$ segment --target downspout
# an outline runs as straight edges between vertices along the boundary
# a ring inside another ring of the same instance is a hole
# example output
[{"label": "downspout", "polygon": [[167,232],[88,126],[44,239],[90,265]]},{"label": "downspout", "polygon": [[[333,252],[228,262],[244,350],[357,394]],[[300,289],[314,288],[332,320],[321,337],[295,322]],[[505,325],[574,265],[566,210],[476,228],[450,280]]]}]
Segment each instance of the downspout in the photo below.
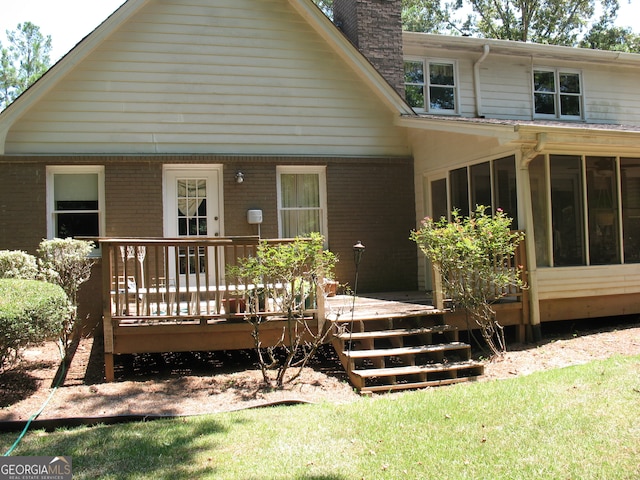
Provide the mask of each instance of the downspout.
[{"label": "downspout", "polygon": [[537,144],[531,149],[522,151],[521,156],[520,167],[518,170],[518,180],[521,186],[519,190],[522,192],[522,203],[525,214],[521,218],[525,218],[525,232],[527,233],[525,237],[527,257],[529,294],[531,335],[533,340],[537,342],[541,339],[541,322],[537,274],[537,263],[535,247],[533,212],[530,183],[529,169],[529,165],[532,160],[541,153],[545,146],[547,139],[546,133],[537,133]]},{"label": "downspout", "polygon": [[483,46],[483,53],[479,59],[473,64],[474,85],[476,105],[476,117],[483,118],[484,116],[482,112],[481,90],[480,85],[480,66],[482,62],[486,59],[490,52],[490,47],[488,43]]}]

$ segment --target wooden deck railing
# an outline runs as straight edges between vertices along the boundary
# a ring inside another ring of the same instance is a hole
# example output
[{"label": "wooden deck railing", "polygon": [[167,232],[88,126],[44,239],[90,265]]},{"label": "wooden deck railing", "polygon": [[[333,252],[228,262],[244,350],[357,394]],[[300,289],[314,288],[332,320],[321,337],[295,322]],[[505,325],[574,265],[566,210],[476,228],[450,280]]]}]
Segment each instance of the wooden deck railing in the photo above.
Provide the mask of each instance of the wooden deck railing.
[{"label": "wooden deck railing", "polygon": [[[249,313],[253,315],[281,315],[277,300],[277,290],[291,287],[266,280],[262,285],[240,284],[227,278],[225,271],[229,265],[236,265],[240,259],[255,255],[259,237],[221,237],[216,238],[166,239],[154,238],[140,239],[100,239],[103,255],[103,312],[105,319],[120,323],[145,322],[151,323],[196,321],[202,324],[213,321],[241,317]],[[300,313],[311,315],[317,314],[319,297],[314,289],[307,286],[301,294],[306,300],[300,303]],[[268,289],[271,297],[262,299],[257,295],[251,295],[253,289]],[[288,240],[266,240],[275,243],[282,243]]]},{"label": "wooden deck railing", "polygon": [[[298,282],[295,286],[278,283],[265,278],[261,284],[238,283],[237,279],[227,279],[226,272],[228,266],[235,265],[242,259],[256,254],[260,239],[256,237],[226,237],[181,239],[159,238],[99,238],[102,250],[103,326],[104,332],[105,376],[108,381],[114,381],[114,355],[132,353],[236,349],[253,347],[252,328],[244,319],[257,317],[270,320],[261,330],[261,342],[276,345],[282,334],[285,313],[279,300],[287,294],[293,294],[297,300],[294,315],[310,319],[314,328],[323,329],[324,313],[324,296],[318,293],[319,287]],[[291,240],[266,240],[275,243],[284,243]],[[300,290],[292,293],[292,287]]]},{"label": "wooden deck railing", "polygon": [[[514,255],[510,256],[504,255],[494,261],[494,268],[496,272],[507,272],[520,269],[522,273],[521,277],[525,286],[527,285],[527,267],[525,242],[523,241],[517,245]],[[528,289],[519,287],[515,285],[509,285],[501,289],[494,287],[489,287],[490,291],[488,293],[495,298],[497,302],[513,301],[522,304],[528,315]],[[440,277],[439,271],[436,266],[434,269],[434,302],[437,308],[444,308],[444,304],[447,300],[443,293],[443,281]],[[481,280],[465,277],[464,280],[469,284],[475,282],[481,282]],[[468,275],[467,272],[461,272],[460,275]],[[450,280],[455,281],[455,279]]]}]

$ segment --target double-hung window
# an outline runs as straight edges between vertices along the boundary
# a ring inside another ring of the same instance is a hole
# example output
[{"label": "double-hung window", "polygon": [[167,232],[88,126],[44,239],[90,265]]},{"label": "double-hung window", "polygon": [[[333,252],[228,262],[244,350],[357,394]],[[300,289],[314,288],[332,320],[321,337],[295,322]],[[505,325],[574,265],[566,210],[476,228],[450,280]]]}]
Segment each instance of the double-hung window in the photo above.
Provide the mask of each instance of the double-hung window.
[{"label": "double-hung window", "polygon": [[278,216],[279,235],[284,238],[293,238],[297,236],[307,236],[315,231],[327,237],[326,177],[325,166],[279,166],[277,170]]},{"label": "double-hung window", "polygon": [[47,170],[47,212],[48,216],[47,229],[49,238],[86,237],[100,237],[103,231],[104,187],[104,170],[102,166],[49,166]]},{"label": "double-hung window", "polygon": [[453,114],[458,113],[457,91],[457,75],[455,62],[447,60],[429,59],[425,60],[419,59],[405,59],[404,64],[405,88],[405,96],[408,103],[417,110],[438,114]]},{"label": "double-hung window", "polygon": [[550,68],[534,68],[533,73],[533,85],[534,111],[535,117],[544,118],[561,118],[578,120],[582,119],[582,87],[581,76],[579,72]]}]

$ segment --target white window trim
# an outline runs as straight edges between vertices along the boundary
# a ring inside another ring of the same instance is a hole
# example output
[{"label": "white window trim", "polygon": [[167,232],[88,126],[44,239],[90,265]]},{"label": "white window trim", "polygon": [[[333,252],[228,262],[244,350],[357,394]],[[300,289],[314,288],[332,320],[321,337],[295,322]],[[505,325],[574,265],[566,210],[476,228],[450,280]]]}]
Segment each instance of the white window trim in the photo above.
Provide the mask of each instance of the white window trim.
[{"label": "white window trim", "polygon": [[[99,229],[99,236],[104,236],[105,228],[105,209],[104,166],[94,165],[61,165],[59,166],[46,166],[46,182],[47,200],[46,204],[47,220],[47,238],[52,239],[55,237],[54,218],[55,207],[54,174],[98,174],[98,207]],[[97,244],[93,255],[99,255],[99,249]]]},{"label": "white window trim", "polygon": [[[416,112],[443,115],[459,115],[460,110],[459,103],[459,79],[458,64],[457,60],[446,58],[406,56],[403,61],[418,62],[422,62],[423,66],[424,80],[422,85],[424,90],[424,104],[422,108],[417,107],[413,107]],[[450,64],[453,66],[454,82],[453,88],[454,96],[454,110],[431,108],[430,93],[430,63]]]},{"label": "white window trim", "polygon": [[[426,108],[429,113],[443,115],[459,115],[459,83],[458,62],[455,60],[444,58],[425,58],[425,96]],[[454,83],[453,87],[454,101],[454,109],[451,110],[447,109],[441,109],[431,108],[430,93],[429,89],[430,85],[430,63],[449,64],[453,66]]]},{"label": "white window trim", "polygon": [[[555,119],[582,121],[585,117],[584,108],[584,81],[582,71],[577,69],[541,66],[534,66],[531,72],[532,110],[533,118],[538,119],[542,119],[557,120]],[[536,72],[552,72],[554,75],[555,90],[554,95],[554,106],[555,114],[537,114],[535,111],[535,94],[536,96],[534,76]],[[580,85],[580,94],[570,96],[578,96],[580,101],[580,115],[562,115],[560,101],[561,93],[559,90],[561,73],[578,74]]]},{"label": "white window trim", "polygon": [[325,246],[328,244],[328,225],[327,204],[326,181],[326,166],[310,166],[289,165],[285,166],[276,166],[277,190],[277,210],[278,232],[279,237],[282,237],[283,230],[281,216],[281,203],[282,199],[281,184],[281,174],[319,174],[319,183],[320,207],[322,212],[321,219],[321,227],[323,231],[321,233],[324,237]]}]

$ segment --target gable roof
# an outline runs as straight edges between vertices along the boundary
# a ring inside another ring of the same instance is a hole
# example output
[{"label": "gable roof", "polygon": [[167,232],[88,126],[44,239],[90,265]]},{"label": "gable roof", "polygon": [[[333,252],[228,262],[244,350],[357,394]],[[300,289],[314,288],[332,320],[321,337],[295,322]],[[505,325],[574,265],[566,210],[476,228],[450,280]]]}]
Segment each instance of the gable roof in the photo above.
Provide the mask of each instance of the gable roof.
[{"label": "gable roof", "polygon": [[[146,6],[153,4],[155,0],[128,0],[57,63],[38,81],[28,89],[14,102],[0,114],[0,154],[5,153],[6,136],[13,125],[50,92],[59,85],[63,79],[83,62],[128,21]],[[311,0],[285,0],[303,19],[308,26],[322,38],[328,48],[340,58],[373,94],[379,103],[393,115],[416,115],[404,100],[386,81],[366,59],[333,24]]]}]

